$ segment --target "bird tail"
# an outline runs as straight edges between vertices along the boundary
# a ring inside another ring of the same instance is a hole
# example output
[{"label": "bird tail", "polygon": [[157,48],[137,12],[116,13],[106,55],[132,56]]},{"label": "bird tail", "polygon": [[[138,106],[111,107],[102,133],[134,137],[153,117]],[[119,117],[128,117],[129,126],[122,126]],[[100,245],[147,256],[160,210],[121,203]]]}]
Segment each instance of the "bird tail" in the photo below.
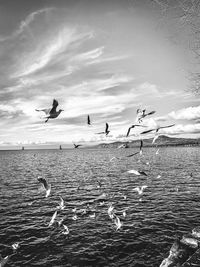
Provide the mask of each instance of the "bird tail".
[{"label": "bird tail", "polygon": [[47,123],[49,119],[48,117],[45,121],[45,123]]}]

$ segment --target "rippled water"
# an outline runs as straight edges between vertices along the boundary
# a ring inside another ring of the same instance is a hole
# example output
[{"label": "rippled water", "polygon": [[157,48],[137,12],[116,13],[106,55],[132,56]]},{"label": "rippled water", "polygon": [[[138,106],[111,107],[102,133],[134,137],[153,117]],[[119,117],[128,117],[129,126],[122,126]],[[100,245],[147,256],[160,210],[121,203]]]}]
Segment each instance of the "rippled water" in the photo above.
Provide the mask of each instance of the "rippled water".
[{"label": "rippled water", "polygon": [[[181,235],[188,232],[193,228],[200,225],[199,201],[200,197],[200,160],[198,147],[169,147],[161,148],[158,155],[155,154],[157,148],[145,148],[143,157],[137,156],[130,158],[124,157],[134,152],[134,149],[78,149],[74,150],[0,151],[0,250],[3,257],[12,253],[11,245],[16,241],[21,243],[17,253],[13,254],[6,266],[17,267],[45,266],[49,267],[76,266],[125,266],[138,267],[143,266],[154,267],[159,266],[162,260],[168,253],[176,234]],[[59,201],[59,196],[63,197],[66,206],[64,210],[58,212],[58,219],[64,218],[64,223],[69,229],[69,235],[62,235],[63,228],[56,225],[47,227]],[[108,205],[112,202],[117,214],[123,223],[122,229],[115,231],[114,224],[107,214]],[[51,185],[52,189],[50,197],[44,198],[45,192],[40,192],[37,177],[42,173]],[[82,216],[76,221],[72,220],[73,208],[81,209],[87,207],[87,202],[91,211]],[[131,169],[137,169],[145,171],[149,176],[136,176],[126,172]],[[133,188],[140,185],[147,185],[141,200]],[[99,201],[92,201],[105,192],[107,197],[103,206]],[[126,209],[127,216],[123,218],[122,211]],[[114,159],[110,162],[111,157],[122,157],[122,159]],[[95,212],[96,218],[89,217]],[[102,185],[100,189],[97,179]]]}]

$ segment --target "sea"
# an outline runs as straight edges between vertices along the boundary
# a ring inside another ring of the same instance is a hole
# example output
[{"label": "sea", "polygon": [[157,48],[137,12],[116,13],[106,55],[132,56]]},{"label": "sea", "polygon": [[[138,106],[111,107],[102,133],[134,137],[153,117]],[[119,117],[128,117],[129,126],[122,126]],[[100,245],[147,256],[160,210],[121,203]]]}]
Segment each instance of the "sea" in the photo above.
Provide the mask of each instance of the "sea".
[{"label": "sea", "polygon": [[[138,150],[135,148],[119,149],[99,148],[95,149],[37,150],[9,151],[0,151],[0,252],[2,257],[10,256],[6,266],[15,267],[23,267],[42,266],[46,267],[91,266],[114,267],[118,266],[131,267],[157,267],[168,254],[173,243],[177,236],[181,236],[200,226],[200,158],[199,147],[180,147],[173,147],[149,148],[144,147],[142,155],[138,154],[132,157],[126,157]],[[38,176],[44,177],[51,186],[51,192],[47,199],[41,184],[37,180]],[[113,219],[108,216],[108,209],[112,204],[115,213],[122,225],[118,230]],[[147,175],[137,175],[126,172],[133,169],[145,172]],[[140,186],[147,186],[140,196],[134,188]],[[64,199],[65,209],[59,210],[60,196]],[[53,225],[49,226],[52,216],[57,209],[57,216]],[[18,249],[13,252],[12,244],[19,243]],[[64,225],[68,227],[69,233],[64,235]],[[57,222],[63,218],[63,223],[59,226]]]}]

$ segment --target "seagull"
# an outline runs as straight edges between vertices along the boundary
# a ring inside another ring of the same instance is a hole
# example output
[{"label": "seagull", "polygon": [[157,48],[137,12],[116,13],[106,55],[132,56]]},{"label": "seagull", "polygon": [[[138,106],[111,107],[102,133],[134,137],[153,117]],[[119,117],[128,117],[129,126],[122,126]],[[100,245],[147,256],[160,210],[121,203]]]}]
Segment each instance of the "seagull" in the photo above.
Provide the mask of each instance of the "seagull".
[{"label": "seagull", "polygon": [[94,219],[96,215],[95,213],[90,215],[89,216],[89,217]]},{"label": "seagull", "polygon": [[42,183],[43,186],[46,191],[46,196],[45,194],[46,199],[50,194],[51,190],[51,184],[48,184],[45,178],[43,178],[39,176],[38,178],[37,178],[40,183]]},{"label": "seagull", "polygon": [[65,206],[64,207],[64,202],[63,198],[59,196],[59,197],[61,201],[59,205],[58,207],[57,205],[57,209],[63,210]]},{"label": "seagull", "polygon": [[159,153],[159,149],[158,149],[155,154],[158,155]]},{"label": "seagull", "polygon": [[111,205],[113,204],[111,204],[108,209],[108,214],[111,219],[113,219],[115,214],[114,215],[113,209],[114,211],[114,207]]},{"label": "seagull", "polygon": [[147,175],[144,171],[138,171],[133,169],[126,172],[130,173],[128,174],[142,175],[148,176]]},{"label": "seagull", "polygon": [[175,126],[175,124],[173,124],[171,125],[159,127],[155,128],[157,129],[152,129],[145,131],[141,132],[141,134],[145,134],[153,131],[156,131],[156,133],[161,129],[167,128]]},{"label": "seagull", "polygon": [[143,194],[143,190],[149,186],[144,185],[146,186],[137,187],[133,189],[134,191],[138,192],[139,195]]},{"label": "seagull", "polygon": [[7,256],[3,258],[2,257],[0,254],[0,267],[3,267],[8,261],[10,257],[11,256]]},{"label": "seagull", "polygon": [[139,109],[137,110],[138,118],[138,122],[141,123],[143,118],[147,117],[146,116],[152,115],[157,111],[152,111],[148,113],[144,113],[146,112],[146,109],[143,110]]},{"label": "seagull", "polygon": [[75,145],[77,144],[74,144],[74,148],[79,148],[77,147],[82,146],[81,144]]},{"label": "seagull", "polygon": [[54,222],[57,215],[57,211],[55,211],[48,226],[49,226],[49,227],[53,225]]},{"label": "seagull", "polygon": [[48,122],[49,119],[53,119],[58,117],[61,112],[65,110],[60,109],[59,111],[56,111],[56,109],[58,105],[58,102],[55,98],[53,101],[52,108],[50,109],[36,109],[36,111],[41,111],[45,112],[45,113],[47,116],[45,122],[45,123]]},{"label": "seagull", "polygon": [[158,139],[159,135],[155,135],[155,136],[152,141],[152,144],[154,144],[157,139]]},{"label": "seagull", "polygon": [[12,247],[14,251],[18,249],[19,247],[19,242],[15,242],[17,243],[12,244]]},{"label": "seagull", "polygon": [[78,216],[76,215],[75,214],[72,218],[74,221],[78,219]]},{"label": "seagull", "polygon": [[87,119],[87,124],[90,125],[91,125],[90,116],[88,114]]},{"label": "seagull", "polygon": [[114,222],[116,226],[116,231],[120,229],[122,227],[122,223],[119,218],[120,217],[115,216],[117,217],[114,219]]},{"label": "seagull", "polygon": [[106,127],[104,132],[95,133],[98,134],[106,134],[106,137],[108,135],[110,131],[108,130],[109,126],[107,122],[106,125]]},{"label": "seagull", "polygon": [[67,226],[63,224],[64,229],[65,230],[61,233],[67,235],[69,234],[69,230]]},{"label": "seagull", "polygon": [[138,126],[139,127],[147,127],[147,126],[135,124],[135,125],[130,126],[128,129],[126,137],[128,137],[131,129]]},{"label": "seagull", "polygon": [[64,220],[63,218],[58,221],[58,225],[61,226]]}]

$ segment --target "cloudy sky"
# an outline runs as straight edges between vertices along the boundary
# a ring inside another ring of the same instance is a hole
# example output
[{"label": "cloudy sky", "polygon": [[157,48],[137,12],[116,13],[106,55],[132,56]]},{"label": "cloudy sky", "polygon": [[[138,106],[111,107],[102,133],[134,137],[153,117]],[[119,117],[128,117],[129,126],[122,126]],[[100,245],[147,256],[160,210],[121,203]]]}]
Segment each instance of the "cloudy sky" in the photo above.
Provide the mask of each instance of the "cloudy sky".
[{"label": "cloudy sky", "polygon": [[[137,1],[129,0],[119,1],[115,0],[101,1],[90,0],[74,1],[57,0],[41,1],[20,0],[16,1],[7,0],[0,3],[0,125],[0,147],[12,145],[53,143],[92,142],[104,141],[105,137],[94,134],[104,130],[105,122],[109,123],[111,132],[106,141],[123,140],[129,126],[135,122],[137,109],[142,108],[148,111],[156,110],[155,114],[144,122],[149,128],[176,123],[174,127],[160,132],[175,136],[200,137],[200,114],[199,97],[188,89],[187,71],[191,70],[192,60],[184,46],[170,41],[171,25],[163,27],[161,22],[160,13],[151,0]],[[58,118],[44,123],[43,115],[34,110],[38,108],[50,108],[55,97],[59,102],[59,108],[65,109]],[[93,126],[89,128],[86,123],[86,118],[89,113]]]}]

